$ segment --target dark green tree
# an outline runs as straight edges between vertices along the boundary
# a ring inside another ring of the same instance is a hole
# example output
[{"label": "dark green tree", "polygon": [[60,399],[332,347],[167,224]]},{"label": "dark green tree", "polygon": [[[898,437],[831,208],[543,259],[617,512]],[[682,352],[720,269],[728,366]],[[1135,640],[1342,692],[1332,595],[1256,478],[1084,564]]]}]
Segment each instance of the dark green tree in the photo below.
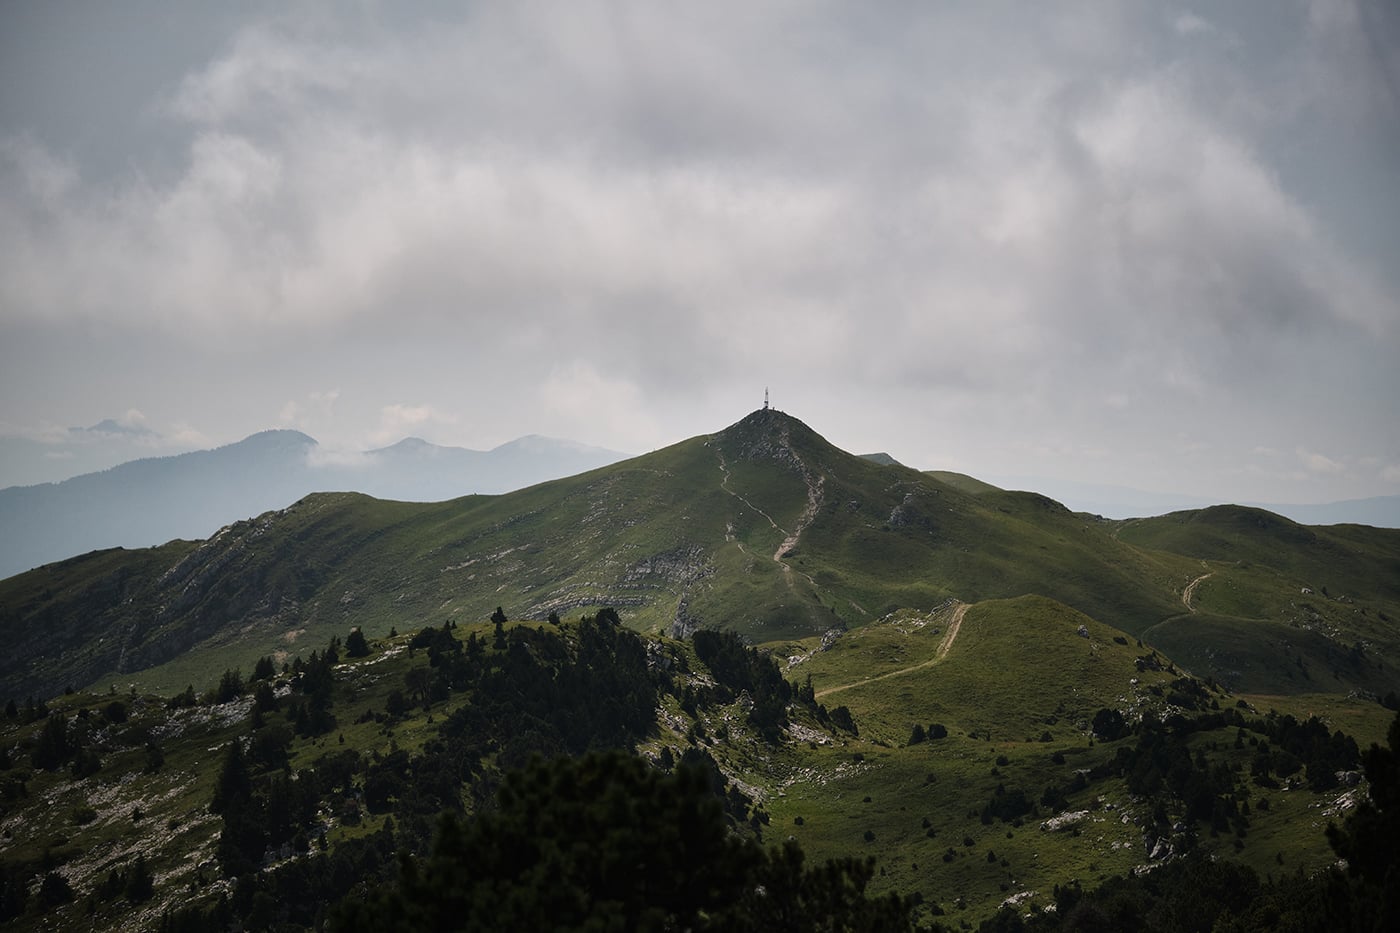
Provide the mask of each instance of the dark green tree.
[{"label": "dark green tree", "polygon": [[276,668],[273,659],[269,656],[264,656],[259,658],[255,664],[251,680],[262,681],[272,679],[276,674]]},{"label": "dark green tree", "polygon": [[123,892],[128,901],[137,904],[146,902],[154,896],[154,878],[147,865],[144,855],[138,855],[135,862],[127,873]]},{"label": "dark green tree", "polygon": [[221,677],[218,685],[214,690],[212,698],[214,702],[220,704],[230,702],[243,694],[245,687],[241,672],[235,669],[225,671]]},{"label": "dark green tree", "polygon": [[164,765],[165,761],[163,752],[159,745],[153,740],[148,740],[145,746],[145,752],[143,772],[147,774],[153,774],[159,772]]},{"label": "dark green tree", "polygon": [[235,738],[228,747],[210,805],[211,813],[224,814],[247,803],[252,797],[252,783],[240,739]]},{"label": "dark green tree", "polygon": [[1102,708],[1094,715],[1092,723],[1092,731],[1095,736],[1104,741],[1114,741],[1127,735],[1130,730],[1122,714],[1116,709]]},{"label": "dark green tree", "polygon": [[352,629],[345,642],[345,649],[347,657],[354,658],[360,658],[367,657],[370,653],[370,647],[359,627]]},{"label": "dark green tree", "polygon": [[1376,929],[1395,929],[1400,926],[1400,853],[1395,842],[1400,838],[1400,714],[1396,715],[1388,730],[1386,747],[1374,744],[1363,754],[1363,765],[1369,785],[1369,796],[1350,813],[1341,828],[1329,824],[1326,835],[1338,856],[1346,860],[1348,874],[1352,882],[1352,898],[1357,913],[1374,920]]},{"label": "dark green tree", "polygon": [[496,808],[465,821],[450,815],[442,817],[431,856],[404,860],[398,884],[341,904],[329,928],[344,931],[493,930],[900,930],[909,929],[908,905],[896,897],[877,899],[864,895],[873,865],[844,859],[809,870],[795,841],[771,853],[751,838],[731,833],[704,771],[683,765],[668,775],[623,752],[535,762],[503,783]]},{"label": "dark green tree", "polygon": [[31,754],[31,760],[34,767],[45,771],[56,771],[71,759],[77,750],[75,744],[69,740],[66,718],[60,714],[54,714],[48,718],[38,736]]},{"label": "dark green tree", "polygon": [[432,683],[432,670],[428,667],[413,667],[405,673],[405,683],[409,696],[417,703],[421,704],[426,710],[429,706],[431,699],[430,691]]},{"label": "dark green tree", "polygon": [[280,703],[273,688],[269,682],[259,682],[254,692],[254,702],[252,712],[265,714],[276,712],[280,707]]},{"label": "dark green tree", "polygon": [[64,876],[54,871],[50,871],[44,875],[37,893],[36,905],[40,913],[45,913],[57,907],[70,902],[74,900],[74,892],[69,882]]}]

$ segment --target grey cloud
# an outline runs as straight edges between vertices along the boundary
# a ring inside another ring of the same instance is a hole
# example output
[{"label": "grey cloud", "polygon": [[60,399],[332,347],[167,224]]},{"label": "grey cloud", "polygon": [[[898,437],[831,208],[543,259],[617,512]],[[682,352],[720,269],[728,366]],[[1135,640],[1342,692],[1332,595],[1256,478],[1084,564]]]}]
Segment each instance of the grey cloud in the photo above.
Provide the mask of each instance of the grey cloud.
[{"label": "grey cloud", "polygon": [[[898,392],[920,407],[939,392],[1000,410],[1004,431],[1033,430],[1049,409],[1089,437],[1100,423],[1192,423],[1191,407],[1222,393],[1264,396],[1311,342],[1397,349],[1396,286],[1317,205],[1324,176],[1302,164],[1280,168],[1274,149],[1333,97],[1364,97],[1345,73],[1326,85],[1284,75],[1309,55],[1324,76],[1349,20],[1310,22],[1298,8],[1241,22],[1231,10],[1164,11],[1155,4],[912,6],[878,17],[807,3],[770,5],[485,5],[428,14],[372,5],[329,21],[313,7],[246,23],[211,60],[171,76],[154,106],[180,143],[177,170],[104,175],[33,134],[8,133],[0,155],[0,326],[103,327],[214,351],[294,355],[301,346],[370,348],[407,334],[455,351],[473,379],[524,364],[538,379],[538,403],[578,418],[578,398],[639,406],[687,394],[717,399],[758,372],[774,373],[800,394]],[[391,404],[429,405],[427,377],[419,374],[364,416]],[[350,377],[323,360],[305,378],[332,385]],[[582,439],[636,448],[642,433]],[[1368,384],[1394,390],[1394,377],[1367,372]],[[308,388],[269,390],[284,401]]]}]

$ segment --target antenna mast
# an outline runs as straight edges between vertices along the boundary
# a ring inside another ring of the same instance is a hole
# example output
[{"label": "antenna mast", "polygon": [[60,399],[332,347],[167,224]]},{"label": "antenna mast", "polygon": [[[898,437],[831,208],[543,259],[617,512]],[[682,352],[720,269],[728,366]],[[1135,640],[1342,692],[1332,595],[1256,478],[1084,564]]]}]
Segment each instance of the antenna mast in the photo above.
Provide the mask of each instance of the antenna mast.
[{"label": "antenna mast", "polygon": [[764,403],[763,407],[764,411],[769,409],[769,394],[768,389],[769,388],[765,387]]}]

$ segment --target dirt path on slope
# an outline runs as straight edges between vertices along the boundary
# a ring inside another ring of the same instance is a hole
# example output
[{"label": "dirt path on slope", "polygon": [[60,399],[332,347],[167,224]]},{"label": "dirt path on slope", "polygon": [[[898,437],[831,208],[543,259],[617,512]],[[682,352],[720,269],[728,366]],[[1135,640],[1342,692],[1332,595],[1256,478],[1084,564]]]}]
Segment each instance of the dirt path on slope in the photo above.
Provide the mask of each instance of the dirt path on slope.
[{"label": "dirt path on slope", "polygon": [[796,547],[803,531],[812,524],[823,501],[824,475],[815,476],[811,470],[792,447],[788,430],[784,426],[780,441],[796,461],[806,487],[807,499],[804,509],[793,532],[785,537],[772,558],[781,563],[784,556]]},{"label": "dirt path on slope", "polygon": [[[730,472],[722,453],[716,448],[715,452],[719,463],[719,468],[722,474],[721,487],[722,491],[735,498],[768,521],[774,529],[786,535],[789,533],[775,522],[773,518],[742,495],[729,488]],[[732,538],[732,532],[726,535]]]},{"label": "dirt path on slope", "polygon": [[912,666],[863,679],[855,682],[815,691],[814,697],[819,699],[825,696],[852,688],[914,672],[934,665],[942,661],[950,650],[959,632],[964,617],[971,604],[959,602],[955,605],[950,618],[948,629],[938,647],[933,658]]},{"label": "dirt path on slope", "polygon": [[1182,592],[1181,600],[1187,610],[1193,613],[1197,611],[1192,604],[1194,593],[1198,585],[1207,579],[1213,576],[1213,571],[1200,576],[1191,581]]},{"label": "dirt path on slope", "polygon": [[[767,520],[774,529],[782,533],[784,537],[771,559],[781,567],[791,589],[792,585],[791,576],[795,569],[782,558],[796,547],[802,533],[814,521],[823,499],[824,476],[815,477],[793,450],[793,457],[797,460],[807,491],[807,503],[793,531],[789,532],[781,526],[766,512],[729,486],[731,475],[723,453],[715,449],[722,475],[721,489]],[[748,552],[733,534],[731,522],[726,531],[726,539],[734,541],[741,551]],[[808,573],[797,571],[815,588],[817,583]],[[781,439],[784,446],[792,451],[786,430]]]},{"label": "dirt path on slope", "polygon": [[1134,518],[1126,521],[1116,526],[1111,533],[1110,536],[1115,541],[1119,540],[1119,535],[1122,530],[1141,521],[1141,519]]},{"label": "dirt path on slope", "polygon": [[801,534],[814,520],[823,498],[822,493],[825,476],[818,477],[814,483],[811,474],[804,469],[803,475],[807,488],[807,503],[794,531],[785,538],[773,555],[774,561],[781,561],[784,555],[796,547]]},{"label": "dirt path on slope", "polygon": [[938,648],[934,660],[942,660],[949,652],[958,634],[965,615],[971,604],[958,602],[955,606],[950,619],[948,630]]}]

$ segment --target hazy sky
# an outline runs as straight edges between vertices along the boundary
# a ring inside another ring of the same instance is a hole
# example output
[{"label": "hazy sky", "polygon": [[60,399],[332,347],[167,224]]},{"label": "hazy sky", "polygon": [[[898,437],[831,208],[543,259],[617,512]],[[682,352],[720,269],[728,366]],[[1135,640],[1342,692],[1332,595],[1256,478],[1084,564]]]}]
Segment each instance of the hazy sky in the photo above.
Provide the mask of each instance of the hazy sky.
[{"label": "hazy sky", "polygon": [[279,3],[25,2],[0,3],[0,435],[44,443],[59,479],[75,445],[132,444],[154,452],[226,443],[267,427],[295,427],[340,448],[379,447],[408,435],[480,449],[535,432],[638,453],[721,428],[761,405],[766,385],[775,403],[851,452],[883,450],[918,468],[1073,478],[1228,500],[1319,501],[1400,492],[1400,5],[1388,0],[1102,3]]}]

